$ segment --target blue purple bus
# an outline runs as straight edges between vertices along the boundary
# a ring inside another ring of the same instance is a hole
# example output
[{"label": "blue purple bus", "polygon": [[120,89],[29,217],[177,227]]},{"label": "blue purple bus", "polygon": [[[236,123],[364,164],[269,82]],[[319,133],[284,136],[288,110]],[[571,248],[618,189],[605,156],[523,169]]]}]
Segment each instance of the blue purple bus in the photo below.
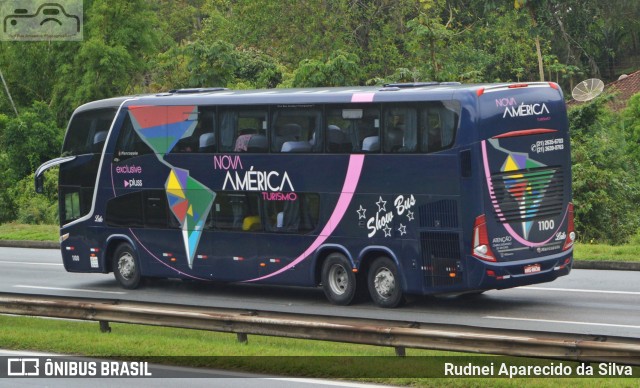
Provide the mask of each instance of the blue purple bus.
[{"label": "blue purple bus", "polygon": [[60,242],[64,268],[72,272],[113,273],[123,288],[135,289],[143,278],[176,278],[206,281],[321,287],[331,303],[347,305],[358,295],[367,295],[380,307],[396,307],[406,295],[475,293],[551,281],[570,272],[575,238],[571,192],[571,167],[567,116],[562,90],[553,82],[466,85],[455,83],[415,83],[365,87],[250,90],[230,90],[222,88],[183,89],[159,94],[113,98],[88,103],[76,109],[68,125],[61,157],[43,164],[36,172],[36,191],[42,191],[42,173],[50,167],[59,166]]}]

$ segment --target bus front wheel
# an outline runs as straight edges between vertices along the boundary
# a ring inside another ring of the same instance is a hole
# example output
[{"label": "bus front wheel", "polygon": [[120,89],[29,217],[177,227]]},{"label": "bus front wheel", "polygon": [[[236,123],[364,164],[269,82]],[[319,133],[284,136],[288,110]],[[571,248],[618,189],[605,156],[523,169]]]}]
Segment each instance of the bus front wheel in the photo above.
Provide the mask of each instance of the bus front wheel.
[{"label": "bus front wheel", "polygon": [[349,305],[353,300],[356,293],[356,277],[352,270],[352,267],[349,261],[343,254],[337,253],[333,253],[327,257],[322,266],[322,284],[323,290],[328,300],[333,303],[339,305]]},{"label": "bus front wheel", "polygon": [[114,252],[112,266],[115,278],[124,289],[134,289],[139,286],[141,279],[140,269],[136,252],[129,243],[121,243]]},{"label": "bus front wheel", "polygon": [[391,308],[397,307],[401,303],[403,298],[401,285],[396,264],[387,257],[383,256],[378,258],[372,263],[367,276],[369,293],[374,303],[380,307]]}]

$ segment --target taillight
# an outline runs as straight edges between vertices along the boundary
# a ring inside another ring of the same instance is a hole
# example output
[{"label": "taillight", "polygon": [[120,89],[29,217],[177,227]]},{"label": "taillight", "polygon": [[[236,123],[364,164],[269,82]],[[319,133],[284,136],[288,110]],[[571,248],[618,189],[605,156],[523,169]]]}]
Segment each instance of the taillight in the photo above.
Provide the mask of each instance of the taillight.
[{"label": "taillight", "polygon": [[486,219],[485,215],[481,215],[476,218],[473,233],[473,247],[472,251],[473,256],[485,261],[497,262],[497,261],[489,245],[488,235],[486,225]]},{"label": "taillight", "polygon": [[574,205],[571,203],[569,203],[567,213],[568,211],[567,236],[563,248],[563,252],[573,247],[576,237],[574,226]]}]

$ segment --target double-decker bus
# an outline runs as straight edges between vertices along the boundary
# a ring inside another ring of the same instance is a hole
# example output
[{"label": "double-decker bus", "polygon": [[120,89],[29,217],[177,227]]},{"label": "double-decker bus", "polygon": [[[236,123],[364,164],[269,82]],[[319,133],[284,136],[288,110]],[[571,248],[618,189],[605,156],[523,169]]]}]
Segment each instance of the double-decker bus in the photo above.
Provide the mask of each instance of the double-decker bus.
[{"label": "double-decker bus", "polygon": [[321,287],[331,303],[349,305],[356,295],[369,295],[376,305],[395,308],[406,295],[475,293],[551,281],[570,272],[575,238],[571,197],[571,166],[566,109],[561,89],[554,83],[535,83],[464,85],[456,83],[391,84],[381,87],[239,90],[218,88],[186,89],[153,95],[112,98],[88,103],[76,109],[68,126],[61,157],[41,165],[36,174],[36,191],[42,191],[42,172],[59,164],[60,244],[65,269],[74,272],[113,273],[123,288],[136,289],[143,277]]}]

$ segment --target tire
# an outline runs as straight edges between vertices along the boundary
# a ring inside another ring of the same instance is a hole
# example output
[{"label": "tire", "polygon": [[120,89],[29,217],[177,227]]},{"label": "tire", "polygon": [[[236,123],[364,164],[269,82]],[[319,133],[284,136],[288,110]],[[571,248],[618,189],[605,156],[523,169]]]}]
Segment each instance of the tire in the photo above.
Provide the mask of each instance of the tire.
[{"label": "tire", "polygon": [[379,306],[385,308],[394,308],[401,304],[403,300],[402,287],[396,264],[387,257],[383,256],[377,258],[370,266],[367,277],[367,282],[370,295],[374,303]]},{"label": "tire", "polygon": [[353,301],[356,294],[356,277],[352,270],[351,262],[342,254],[338,253],[334,253],[329,255],[322,265],[322,271],[321,275],[323,291],[330,302],[337,305],[348,305]]},{"label": "tire", "polygon": [[141,279],[140,267],[136,252],[129,243],[123,243],[118,246],[113,255],[112,260],[112,266],[115,278],[124,289],[136,289],[140,285]]}]

